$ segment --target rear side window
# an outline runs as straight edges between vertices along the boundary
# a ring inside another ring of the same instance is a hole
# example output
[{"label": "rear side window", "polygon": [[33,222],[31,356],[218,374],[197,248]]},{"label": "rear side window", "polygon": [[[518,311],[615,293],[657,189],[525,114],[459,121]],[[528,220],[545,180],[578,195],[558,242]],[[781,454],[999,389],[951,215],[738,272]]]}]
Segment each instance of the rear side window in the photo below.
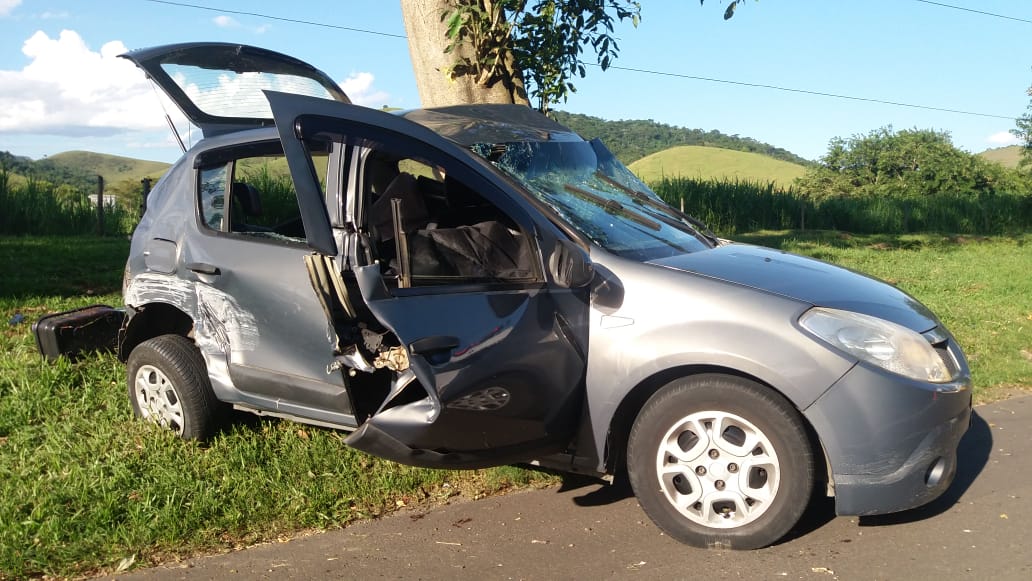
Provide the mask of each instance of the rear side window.
[{"label": "rear side window", "polygon": [[223,230],[225,211],[225,204],[228,167],[225,163],[214,167],[203,168],[200,172],[199,199],[202,221],[208,228],[219,231]]},{"label": "rear side window", "polygon": [[[204,226],[213,231],[251,239],[292,243],[306,243],[306,237],[296,193],[286,160],[282,153],[255,152],[253,148],[241,151],[240,157],[220,152],[212,163],[202,165],[199,169],[198,200],[200,218]],[[328,155],[316,153],[312,160],[319,172],[320,179],[324,181]]]}]

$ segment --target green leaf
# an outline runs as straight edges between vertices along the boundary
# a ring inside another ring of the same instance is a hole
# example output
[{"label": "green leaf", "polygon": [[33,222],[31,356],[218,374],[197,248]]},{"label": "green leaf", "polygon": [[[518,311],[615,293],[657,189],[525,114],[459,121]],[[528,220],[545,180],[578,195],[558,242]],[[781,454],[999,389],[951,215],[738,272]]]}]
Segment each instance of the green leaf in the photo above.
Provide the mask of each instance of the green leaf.
[{"label": "green leaf", "polygon": [[459,31],[462,25],[463,20],[463,16],[460,10],[454,10],[448,18],[447,31],[446,33],[447,37],[453,40],[457,40],[459,35]]}]

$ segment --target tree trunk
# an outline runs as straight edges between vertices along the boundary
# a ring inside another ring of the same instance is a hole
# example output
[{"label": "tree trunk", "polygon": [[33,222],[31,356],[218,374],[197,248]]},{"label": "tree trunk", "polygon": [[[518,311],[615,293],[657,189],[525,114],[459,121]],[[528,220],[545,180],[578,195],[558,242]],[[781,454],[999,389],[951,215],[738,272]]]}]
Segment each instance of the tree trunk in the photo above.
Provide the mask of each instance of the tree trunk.
[{"label": "tree trunk", "polygon": [[400,0],[415,78],[423,107],[434,107],[463,104],[494,103],[529,105],[519,70],[514,72],[510,57],[507,69],[500,79],[490,79],[481,83],[472,75],[452,76],[449,72],[459,57],[466,57],[475,60],[470,46],[458,46],[452,53],[445,53],[445,48],[449,43],[446,24],[441,17],[452,8],[452,0]]}]

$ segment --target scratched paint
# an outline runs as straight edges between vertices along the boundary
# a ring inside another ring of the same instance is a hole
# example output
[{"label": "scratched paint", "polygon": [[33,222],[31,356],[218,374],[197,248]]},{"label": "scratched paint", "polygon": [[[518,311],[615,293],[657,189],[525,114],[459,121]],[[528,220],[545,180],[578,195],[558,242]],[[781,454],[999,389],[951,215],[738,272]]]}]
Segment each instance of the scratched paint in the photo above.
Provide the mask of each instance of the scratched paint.
[{"label": "scratched paint", "polygon": [[205,323],[209,325],[215,338],[232,359],[232,353],[256,350],[260,339],[260,335],[256,319],[250,312],[241,307],[235,299],[222,291],[205,285],[197,284],[196,288],[198,308]]},{"label": "scratched paint", "polygon": [[192,316],[196,310],[196,293],[193,287],[196,283],[171,276],[152,273],[142,273],[132,277],[129,287],[125,290],[124,303],[134,307],[144,306],[149,303],[158,302],[170,304],[179,308]]},{"label": "scratched paint", "polygon": [[259,343],[260,335],[256,319],[253,314],[241,307],[237,301],[223,291],[204,285],[170,276],[152,273],[143,273],[133,278],[125,294],[125,304],[137,307],[156,302],[171,304],[186,313],[194,322],[194,340],[203,352],[217,351],[230,356],[234,353],[253,351]]}]

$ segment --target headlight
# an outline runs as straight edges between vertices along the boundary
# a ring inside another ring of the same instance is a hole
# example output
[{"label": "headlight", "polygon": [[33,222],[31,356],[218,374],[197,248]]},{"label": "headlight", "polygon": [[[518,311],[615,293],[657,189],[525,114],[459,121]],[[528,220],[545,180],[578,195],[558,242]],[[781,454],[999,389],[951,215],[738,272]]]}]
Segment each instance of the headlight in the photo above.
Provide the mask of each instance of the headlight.
[{"label": "headlight", "polygon": [[903,376],[917,380],[939,383],[953,380],[952,374],[939,355],[924,337],[910,329],[882,319],[853,312],[819,307],[805,312],[799,320],[802,327],[824,341],[862,360]]}]

